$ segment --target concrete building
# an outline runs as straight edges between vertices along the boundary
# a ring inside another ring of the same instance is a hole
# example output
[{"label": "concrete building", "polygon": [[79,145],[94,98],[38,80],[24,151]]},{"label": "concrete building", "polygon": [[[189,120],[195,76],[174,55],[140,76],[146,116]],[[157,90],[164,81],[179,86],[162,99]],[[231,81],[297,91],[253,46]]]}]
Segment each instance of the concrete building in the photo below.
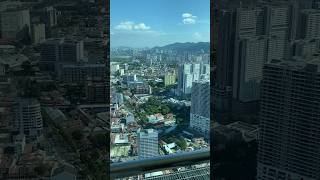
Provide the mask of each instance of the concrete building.
[{"label": "concrete building", "polygon": [[[189,82],[185,80],[186,76],[191,74],[192,70],[192,65],[190,64],[183,64],[179,66],[178,71],[178,89],[183,92],[184,92],[184,89],[186,89],[186,84],[184,83]],[[191,78],[189,75],[189,79]]]},{"label": "concrete building", "polygon": [[95,78],[88,78],[86,85],[86,98],[87,102],[92,103],[105,103],[107,102],[108,94],[107,83],[103,78],[97,77],[99,78],[93,77]]},{"label": "concrete building", "polygon": [[84,44],[84,49],[85,57],[87,57],[89,63],[95,63],[104,62],[105,60],[105,54],[103,44],[103,39],[101,38],[90,38],[88,37],[83,40]]},{"label": "concrete building", "polygon": [[21,98],[17,99],[14,105],[14,120],[13,125],[14,127],[14,131],[24,134],[26,138],[26,141],[29,142],[35,140],[41,135],[42,135],[43,124],[41,112],[41,108],[40,104],[36,99],[28,98]]},{"label": "concrete building", "polygon": [[213,92],[214,100],[214,105],[213,109],[218,112],[227,112],[231,110],[232,85],[233,71],[234,46],[235,36],[234,38],[235,30],[235,21],[234,10],[221,10],[219,17],[219,21],[220,23],[217,32],[217,48],[217,58],[216,81],[214,85],[215,87]]},{"label": "concrete building", "polygon": [[201,74],[210,74],[210,64],[201,64]]},{"label": "concrete building", "polygon": [[110,68],[111,74],[114,74],[118,72],[120,68],[120,65],[118,63],[112,62],[111,63]]},{"label": "concrete building", "polygon": [[41,42],[40,51],[41,55],[40,66],[41,69],[47,71],[56,71],[58,68],[60,64],[69,63],[73,63],[78,62],[83,59],[84,55],[83,47],[83,43],[82,41],[78,41],[70,40],[62,38],[63,39],[49,39],[42,43]]},{"label": "concrete building", "polygon": [[320,10],[318,9],[306,9],[301,11],[301,17],[301,38],[310,40],[311,39],[320,39]]},{"label": "concrete building", "polygon": [[23,2],[18,1],[4,0],[0,2],[0,12],[2,12],[15,9],[20,8],[23,4]]},{"label": "concrete building", "polygon": [[126,125],[131,124],[129,123],[135,122],[135,118],[133,114],[132,113],[128,113],[125,119],[126,121]]},{"label": "concrete building", "polygon": [[176,83],[176,74],[174,73],[167,73],[166,75],[165,73],[164,80],[164,85],[167,86],[172,85]]},{"label": "concrete building", "polygon": [[45,24],[44,24],[38,23],[40,24],[33,24],[32,27],[32,40],[34,44],[37,44],[42,42],[45,41],[46,37],[45,30]]},{"label": "concrete building", "polygon": [[201,64],[194,63],[192,64],[183,64],[179,66],[178,73],[178,89],[184,94],[189,94],[191,93],[192,83],[200,80],[201,70]]},{"label": "concrete building", "polygon": [[137,85],[135,88],[135,94],[152,94],[152,89],[150,85],[146,84],[141,84],[143,85]]},{"label": "concrete building", "polygon": [[296,37],[297,32],[295,30],[297,24],[296,20],[298,19],[295,7],[289,3],[274,4],[271,2],[265,2],[257,6],[253,6],[222,10],[220,16],[218,34],[217,63],[217,70],[216,81],[214,91],[214,105],[213,109],[219,112],[225,112],[236,111],[240,109],[245,109],[247,104],[259,100],[259,82],[262,76],[262,69],[263,65],[267,60],[276,59],[282,59],[290,56],[290,50],[289,41]]},{"label": "concrete building", "polygon": [[123,76],[123,81],[127,83],[130,82],[134,82],[138,81],[136,74],[132,74],[134,75],[128,75],[124,77]]},{"label": "concrete building", "polygon": [[122,106],[124,102],[124,98],[122,93],[112,93],[112,95],[111,102],[114,103],[115,103],[121,106],[121,104]]},{"label": "concrete building", "polygon": [[46,26],[46,28],[50,28],[56,26],[58,21],[58,19],[60,12],[55,9],[54,7],[50,6],[45,8],[42,16],[42,21],[45,22]]},{"label": "concrete building", "polygon": [[288,57],[289,49],[289,43],[288,39],[290,39],[290,34],[289,36],[290,29],[295,28],[297,27],[294,27],[290,28],[290,23],[289,23],[291,15],[290,14],[290,8],[288,7],[288,3],[283,5],[270,5],[265,7],[265,15],[268,19],[265,24],[265,33],[268,37],[269,38],[268,45],[268,54],[267,56],[268,60],[275,59],[279,59],[286,58]]},{"label": "concrete building", "polygon": [[192,64],[192,68],[193,82],[198,81],[200,80],[201,68],[201,64],[197,63],[193,63],[195,64]]},{"label": "concrete building", "polygon": [[183,89],[181,89],[184,94],[190,94],[191,92],[193,80],[193,75],[191,74],[186,74],[183,76],[183,80],[182,85],[183,83],[182,88]]},{"label": "concrete building", "polygon": [[243,39],[239,41],[239,52],[237,57],[236,57],[234,62],[233,81],[232,88],[233,86],[233,99],[242,102],[248,102],[255,101],[259,100],[260,96],[260,82],[262,78],[262,70],[263,66],[266,61],[267,51],[267,39],[262,37],[258,38],[253,38]]},{"label": "concrete building", "polygon": [[318,52],[320,45],[320,39],[313,39],[307,40],[309,39],[302,39],[304,40],[299,40],[295,41],[292,47],[292,56],[305,57],[316,53],[317,52]]},{"label": "concrete building", "polygon": [[85,83],[88,78],[90,79],[101,78],[106,76],[106,68],[105,64],[86,64],[78,63],[74,63],[72,64],[62,64],[59,68],[58,72],[60,80],[65,83]]},{"label": "concrete building", "polygon": [[259,141],[257,171],[257,180],[278,179],[296,179],[315,180],[320,179],[320,152],[319,154],[320,142],[318,138],[320,135],[320,126],[319,122],[320,118],[320,98],[319,94],[320,80],[320,59],[318,57],[307,59],[273,60],[268,62],[264,67],[261,94],[259,133]]},{"label": "concrete building", "polygon": [[19,32],[21,32],[25,27],[28,32],[26,32],[30,34],[30,15],[29,10],[9,10],[11,11],[1,12],[0,16],[1,30],[2,39],[3,38],[12,39],[16,39]]},{"label": "concrete building", "polygon": [[140,159],[149,158],[154,157],[159,155],[158,135],[158,133],[156,130],[152,129],[147,129],[147,130],[139,132],[137,137],[138,149],[138,155]]},{"label": "concrete building", "polygon": [[208,82],[203,82],[199,81],[201,82],[194,82],[192,87],[191,100],[190,124],[191,128],[197,131],[205,137],[208,138],[210,133],[210,83]]}]

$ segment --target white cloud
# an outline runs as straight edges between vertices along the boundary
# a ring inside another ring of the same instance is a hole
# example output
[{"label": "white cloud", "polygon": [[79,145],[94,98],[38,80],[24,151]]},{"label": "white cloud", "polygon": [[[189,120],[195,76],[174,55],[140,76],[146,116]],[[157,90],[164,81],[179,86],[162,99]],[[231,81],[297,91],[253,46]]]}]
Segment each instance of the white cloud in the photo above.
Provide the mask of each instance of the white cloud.
[{"label": "white cloud", "polygon": [[140,23],[136,25],[135,24],[134,29],[141,30],[149,30],[150,28],[150,26],[146,26],[144,23]]},{"label": "white cloud", "polygon": [[200,32],[196,32],[193,34],[193,38],[196,39],[202,39],[202,34],[198,33]]},{"label": "white cloud", "polygon": [[183,19],[182,20],[183,24],[195,24],[196,22],[196,18],[198,18],[190,13],[183,13],[182,16]]},{"label": "white cloud", "polygon": [[133,28],[134,22],[128,21],[124,21],[126,22],[121,22],[120,24],[115,27],[115,29],[124,30],[132,30]]},{"label": "white cloud", "polygon": [[191,15],[193,14],[187,13],[183,13],[182,16],[184,18],[196,18],[196,16]]},{"label": "white cloud", "polygon": [[183,24],[195,24],[196,20],[191,18],[187,18],[183,19]]},{"label": "white cloud", "polygon": [[148,26],[147,26],[143,23],[141,23],[137,24],[132,21],[124,21],[126,22],[122,22],[116,26],[115,25],[115,29],[120,30],[148,30],[152,27]]}]

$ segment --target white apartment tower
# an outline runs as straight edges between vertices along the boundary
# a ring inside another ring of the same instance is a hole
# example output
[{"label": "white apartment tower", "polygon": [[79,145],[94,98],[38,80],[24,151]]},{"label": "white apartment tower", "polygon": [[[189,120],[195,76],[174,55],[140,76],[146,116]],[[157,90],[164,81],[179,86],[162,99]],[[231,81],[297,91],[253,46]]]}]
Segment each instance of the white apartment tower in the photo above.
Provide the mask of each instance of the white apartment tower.
[{"label": "white apartment tower", "polygon": [[184,94],[189,94],[191,93],[192,83],[200,80],[201,74],[201,64],[193,63],[194,64],[189,63],[191,64],[183,64],[179,66],[178,73],[178,89]]},{"label": "white apartment tower", "polygon": [[25,135],[27,141],[31,141],[35,140],[42,134],[43,124],[41,112],[41,108],[40,104],[36,99],[30,98],[20,98],[18,99],[17,99],[14,105],[14,121],[13,126],[14,124],[15,131],[19,132]]},{"label": "white apartment tower", "polygon": [[140,159],[155,157],[159,155],[158,135],[158,133],[156,130],[152,129],[145,129],[147,130],[141,131],[139,132],[137,137],[138,151],[138,155]]},{"label": "white apartment tower", "polygon": [[210,83],[207,81],[200,81],[198,82],[194,82],[192,87],[191,100],[190,124],[190,127],[195,130],[201,134],[206,138],[208,138],[210,133]]}]

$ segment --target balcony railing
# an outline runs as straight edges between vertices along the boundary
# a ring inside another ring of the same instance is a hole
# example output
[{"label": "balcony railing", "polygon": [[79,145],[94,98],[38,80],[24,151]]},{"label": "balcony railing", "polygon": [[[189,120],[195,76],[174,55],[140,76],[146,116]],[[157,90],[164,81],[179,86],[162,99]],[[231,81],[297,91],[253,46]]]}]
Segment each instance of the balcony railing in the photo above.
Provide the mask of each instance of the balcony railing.
[{"label": "balcony railing", "polygon": [[143,174],[154,171],[177,167],[181,167],[200,163],[209,161],[210,157],[210,152],[209,148],[204,150],[200,150],[189,152],[180,153],[160,156],[152,158],[138,160],[134,160],[125,162],[113,163],[110,166],[111,179],[121,178],[133,176]]}]

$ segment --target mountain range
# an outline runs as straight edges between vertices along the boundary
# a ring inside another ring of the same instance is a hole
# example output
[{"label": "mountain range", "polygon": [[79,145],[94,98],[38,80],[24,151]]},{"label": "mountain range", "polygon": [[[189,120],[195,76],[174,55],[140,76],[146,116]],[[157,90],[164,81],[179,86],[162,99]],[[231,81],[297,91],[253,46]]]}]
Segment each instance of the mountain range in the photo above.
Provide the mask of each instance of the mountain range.
[{"label": "mountain range", "polygon": [[156,46],[158,47],[151,48],[153,49],[168,50],[172,50],[180,52],[187,51],[200,51],[202,50],[206,52],[209,52],[210,48],[210,43],[208,42],[196,42],[198,43],[191,42],[188,42],[184,43],[176,43],[170,44],[160,47]]}]

